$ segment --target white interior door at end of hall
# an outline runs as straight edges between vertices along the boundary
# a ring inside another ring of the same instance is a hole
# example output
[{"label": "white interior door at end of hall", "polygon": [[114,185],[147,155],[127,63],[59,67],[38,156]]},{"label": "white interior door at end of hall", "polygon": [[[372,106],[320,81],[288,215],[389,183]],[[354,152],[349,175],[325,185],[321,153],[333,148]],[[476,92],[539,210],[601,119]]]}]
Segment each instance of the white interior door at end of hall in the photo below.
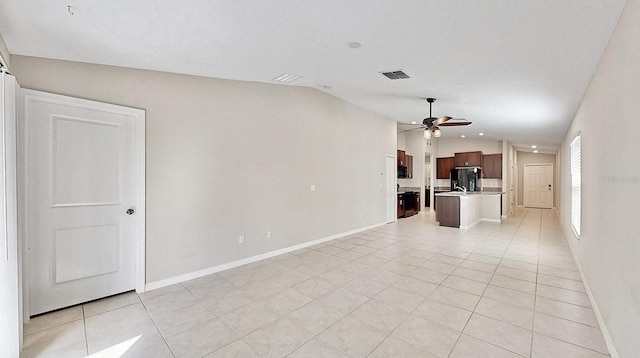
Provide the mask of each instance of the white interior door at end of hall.
[{"label": "white interior door at end of hall", "polygon": [[552,188],[553,176],[553,169],[550,164],[548,165],[524,165],[524,203],[525,207],[545,208],[552,208],[553,204],[553,192]]},{"label": "white interior door at end of hall", "polygon": [[30,312],[33,315],[135,289],[135,216],[125,213],[135,202],[135,119],[129,115],[107,110],[103,104],[54,95],[31,91],[25,98],[25,114],[27,138],[28,192],[28,220]]},{"label": "white interior door at end of hall", "polygon": [[386,159],[386,184],[385,188],[386,202],[386,223],[394,222],[397,218],[397,209],[396,182],[396,169],[397,161],[395,157],[388,156]]}]

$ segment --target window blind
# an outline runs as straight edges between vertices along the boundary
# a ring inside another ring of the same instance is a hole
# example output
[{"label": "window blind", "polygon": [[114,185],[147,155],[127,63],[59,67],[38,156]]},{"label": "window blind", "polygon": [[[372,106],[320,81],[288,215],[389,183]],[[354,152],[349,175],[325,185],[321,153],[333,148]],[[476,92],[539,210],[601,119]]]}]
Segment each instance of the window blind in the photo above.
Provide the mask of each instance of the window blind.
[{"label": "window blind", "polygon": [[572,228],[578,237],[580,237],[581,231],[581,135],[577,135],[570,144],[571,156],[571,222]]}]

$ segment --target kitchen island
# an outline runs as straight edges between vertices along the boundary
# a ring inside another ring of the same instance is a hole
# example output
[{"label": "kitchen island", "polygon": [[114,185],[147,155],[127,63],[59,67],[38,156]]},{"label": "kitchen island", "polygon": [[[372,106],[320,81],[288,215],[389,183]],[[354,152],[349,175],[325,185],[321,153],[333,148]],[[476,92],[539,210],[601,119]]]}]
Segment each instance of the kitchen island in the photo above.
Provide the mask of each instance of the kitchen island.
[{"label": "kitchen island", "polygon": [[447,192],[434,194],[437,208],[436,213],[436,220],[442,226],[457,227],[461,229],[469,229],[479,222],[484,221],[495,222],[500,223],[502,218],[501,214],[502,192],[491,191],[471,192],[464,193],[459,192]]}]

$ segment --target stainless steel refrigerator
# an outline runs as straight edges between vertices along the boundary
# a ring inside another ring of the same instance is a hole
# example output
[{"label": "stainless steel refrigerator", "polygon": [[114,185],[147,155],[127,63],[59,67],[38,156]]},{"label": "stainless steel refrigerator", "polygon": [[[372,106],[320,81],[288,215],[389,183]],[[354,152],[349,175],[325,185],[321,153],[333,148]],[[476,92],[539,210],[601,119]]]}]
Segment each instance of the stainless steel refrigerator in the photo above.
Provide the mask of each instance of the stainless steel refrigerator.
[{"label": "stainless steel refrigerator", "polygon": [[457,187],[464,187],[468,191],[481,191],[481,167],[459,167],[451,170],[450,179],[451,177],[451,190],[455,191]]}]

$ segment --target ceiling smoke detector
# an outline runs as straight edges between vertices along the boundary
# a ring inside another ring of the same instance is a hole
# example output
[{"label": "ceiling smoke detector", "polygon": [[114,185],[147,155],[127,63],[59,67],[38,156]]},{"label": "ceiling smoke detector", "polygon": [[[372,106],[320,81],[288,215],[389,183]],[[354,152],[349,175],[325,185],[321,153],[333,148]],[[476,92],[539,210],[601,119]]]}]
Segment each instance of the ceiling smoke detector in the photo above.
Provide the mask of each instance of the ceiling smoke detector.
[{"label": "ceiling smoke detector", "polygon": [[401,79],[406,79],[410,78],[408,75],[401,70],[397,70],[395,71],[381,72],[382,74],[390,79],[394,80]]}]

